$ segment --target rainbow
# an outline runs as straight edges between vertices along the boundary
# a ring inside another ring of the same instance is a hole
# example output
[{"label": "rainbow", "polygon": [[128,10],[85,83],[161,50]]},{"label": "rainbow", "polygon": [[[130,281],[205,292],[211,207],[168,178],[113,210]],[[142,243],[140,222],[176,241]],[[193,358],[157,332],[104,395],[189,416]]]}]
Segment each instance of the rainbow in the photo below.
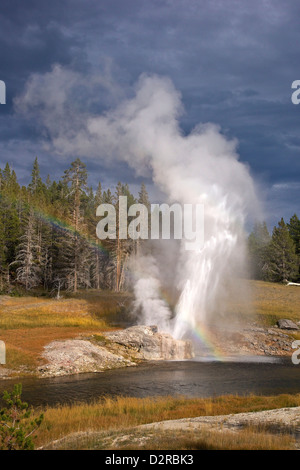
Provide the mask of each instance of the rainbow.
[{"label": "rainbow", "polygon": [[[208,350],[210,355],[217,361],[222,361],[226,360],[226,355],[220,348],[220,347],[214,344],[214,340],[212,339],[212,335],[208,328],[201,323],[200,322],[195,326],[187,322],[181,321],[181,331],[187,331],[191,340],[197,345],[201,346],[207,350]],[[169,307],[170,311],[174,311],[174,302],[165,290],[160,289],[160,297],[166,304]],[[135,271],[132,275],[136,281],[143,273],[139,271]]]},{"label": "rainbow", "polygon": [[[101,243],[100,239],[94,240],[91,239],[86,235],[81,232],[76,231],[74,227],[70,224],[69,224],[64,220],[51,215],[32,205],[31,206],[36,217],[42,220],[47,224],[53,227],[54,229],[66,232],[71,234],[75,234],[84,239],[85,239],[89,246],[94,249],[101,252],[102,254],[109,255],[109,250]],[[7,194],[3,195],[0,191],[0,199],[3,198],[11,202],[15,202],[20,199],[26,206],[26,202],[24,200],[14,197],[9,197]]]},{"label": "rainbow", "polygon": [[81,232],[76,231],[74,227],[63,220],[48,214],[36,208],[33,208],[34,214],[44,222],[49,225],[53,227],[54,229],[63,231],[74,235],[78,235],[86,241],[90,247],[106,255],[109,253],[109,250],[105,247],[103,245],[100,241],[100,239],[96,241],[92,240],[86,235]]},{"label": "rainbow", "polygon": [[219,346],[216,345],[212,339],[211,333],[207,327],[199,323],[195,326],[192,325],[186,322],[182,322],[182,331],[185,331],[189,332],[189,336],[192,341],[197,345],[201,346],[206,349],[209,353],[215,360],[223,362],[226,358],[226,354],[221,350]]},{"label": "rainbow", "polygon": [[224,354],[219,347],[215,345],[211,338],[211,335],[208,329],[202,325],[199,324],[191,330],[193,339],[198,342],[200,341],[201,345],[205,346],[209,351],[211,353],[215,360],[219,361],[223,361],[225,360],[225,356]]},{"label": "rainbow", "polygon": [[[64,231],[74,235],[76,234],[85,239],[89,246],[107,256],[109,254],[109,250],[101,243],[100,239],[95,240],[91,240],[88,236],[76,231],[74,227],[65,221],[34,207],[33,209],[35,216],[39,218],[52,227],[57,230]],[[211,335],[208,329],[202,324],[199,323],[195,326],[188,324],[182,325],[184,330],[191,332],[191,339],[208,349],[212,356],[218,361],[225,361],[225,355],[220,348],[215,345],[211,338]],[[161,292],[161,296],[170,308],[171,302],[168,297],[166,292]],[[131,274],[136,278],[138,277],[137,273]],[[0,198],[3,197],[0,192]]]}]

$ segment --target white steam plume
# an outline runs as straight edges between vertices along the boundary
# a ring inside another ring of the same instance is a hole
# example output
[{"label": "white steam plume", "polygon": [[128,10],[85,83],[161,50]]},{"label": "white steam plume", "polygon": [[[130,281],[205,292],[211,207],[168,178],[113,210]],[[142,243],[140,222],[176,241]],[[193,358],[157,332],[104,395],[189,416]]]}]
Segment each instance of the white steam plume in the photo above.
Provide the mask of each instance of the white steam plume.
[{"label": "white steam plume", "polygon": [[[99,158],[99,153],[108,158],[124,160],[140,174],[146,174],[150,167],[154,182],[166,195],[168,201],[191,204],[203,203],[205,214],[205,240],[203,249],[197,252],[181,249],[171,258],[167,250],[174,250],[174,245],[164,243],[164,252],[161,257],[149,256],[140,260],[143,274],[135,285],[136,303],[143,309],[143,322],[155,323],[163,329],[172,329],[176,336],[181,337],[198,323],[207,321],[216,308],[221,308],[226,281],[234,276],[238,267],[244,262],[244,242],[243,229],[246,216],[257,209],[254,185],[247,167],[239,161],[236,151],[236,141],[227,139],[214,124],[197,125],[189,135],[184,135],[178,124],[178,119],[182,110],[181,96],[168,78],[144,75],[139,78],[134,98],[122,101],[116,108],[100,116],[83,114],[81,120],[76,111],[76,134],[70,118],[70,107],[57,105],[61,113],[64,108],[68,108],[68,119],[61,128],[55,119],[48,120],[47,126],[56,150],[61,154],[84,155]],[[162,274],[166,268],[172,275],[181,294],[176,309],[176,318],[170,321],[171,313],[166,302],[159,298],[160,285],[164,283]],[[29,88],[39,80],[32,80],[24,96],[19,98],[18,104],[25,112],[30,106],[30,98],[35,90]],[[159,268],[164,263],[164,270]]]}]

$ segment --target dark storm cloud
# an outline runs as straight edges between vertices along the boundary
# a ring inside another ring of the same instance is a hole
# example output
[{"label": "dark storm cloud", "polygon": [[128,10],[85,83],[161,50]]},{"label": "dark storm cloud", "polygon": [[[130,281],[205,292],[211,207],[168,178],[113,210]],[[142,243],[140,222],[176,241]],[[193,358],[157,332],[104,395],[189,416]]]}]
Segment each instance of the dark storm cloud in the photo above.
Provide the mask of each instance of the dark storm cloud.
[{"label": "dark storm cloud", "polygon": [[[7,82],[8,104],[0,107],[1,165],[5,158],[14,154],[15,167],[26,177],[26,165],[30,166],[36,153],[40,156],[43,173],[52,173],[53,159],[41,145],[41,130],[32,117],[27,119],[16,114],[12,107],[12,100],[23,93],[25,84],[31,75],[49,73],[55,63],[89,78],[92,74],[103,73],[112,81],[114,91],[99,87],[94,100],[78,90],[77,101],[88,102],[89,112],[100,113],[119,99],[132,93],[132,86],[142,72],[168,75],[182,94],[185,111],[180,123],[186,133],[199,122],[215,122],[221,125],[224,133],[239,140],[239,152],[242,160],[248,162],[254,175],[269,188],[270,198],[274,199],[274,186],[281,184],[275,195],[283,202],[275,206],[284,212],[277,215],[289,217],[295,208],[295,198],[299,200],[299,187],[295,186],[300,174],[299,154],[300,144],[298,135],[300,108],[291,103],[291,82],[299,78],[300,9],[298,1],[256,1],[153,0],[68,0],[47,2],[43,0],[2,0],[0,8],[0,78]],[[100,177],[109,181],[120,180],[136,181],[128,169],[121,167],[99,168]],[[58,174],[70,162],[55,157]],[[289,191],[288,183],[294,183],[293,191]],[[22,164],[18,163],[22,152]]]}]

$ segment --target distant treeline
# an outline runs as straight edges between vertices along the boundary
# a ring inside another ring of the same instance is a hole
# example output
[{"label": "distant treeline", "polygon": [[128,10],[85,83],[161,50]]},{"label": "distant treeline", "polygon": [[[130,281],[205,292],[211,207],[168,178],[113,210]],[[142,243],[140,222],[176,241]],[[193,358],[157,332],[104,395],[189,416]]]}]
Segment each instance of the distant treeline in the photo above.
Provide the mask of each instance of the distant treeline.
[{"label": "distant treeline", "polygon": [[273,230],[272,235],[270,235],[265,222],[256,224],[248,239],[249,252],[251,265],[252,274],[253,278],[268,281],[281,282],[286,280],[291,281],[300,281],[300,221],[295,213],[287,224],[282,217],[277,226]]},{"label": "distant treeline", "polygon": [[[27,291],[38,287],[57,294],[62,290],[76,291],[83,288],[109,289],[119,291],[128,288],[128,262],[130,255],[138,250],[139,242],[131,239],[123,240],[118,237],[119,224],[117,211],[116,229],[117,233],[116,240],[99,240],[96,235],[96,225],[99,220],[96,216],[96,208],[103,203],[114,204],[117,210],[119,196],[127,196],[128,207],[138,202],[149,208],[150,204],[145,185],[142,185],[137,199],[131,193],[128,184],[118,183],[115,189],[103,191],[100,182],[95,190],[87,185],[88,176],[86,166],[80,159],[76,159],[58,182],[52,181],[48,175],[45,182],[41,179],[38,160],[34,160],[30,183],[26,186],[19,185],[15,171],[7,164],[0,172],[0,293],[12,293],[20,287]],[[253,277],[264,280],[277,281],[299,280],[300,237],[300,222],[295,214],[286,225],[282,218],[271,237],[265,223],[257,224],[249,237],[249,250]]]},{"label": "distant treeline", "polygon": [[75,292],[80,288],[112,289],[118,292],[126,287],[126,267],[129,256],[137,247],[137,242],[132,240],[99,240],[96,235],[96,226],[98,221],[96,217],[96,209],[100,203],[118,204],[119,196],[127,196],[128,206],[137,202],[149,206],[148,194],[143,183],[137,200],[131,193],[127,184],[118,183],[113,193],[110,189],[102,191],[100,181],[96,190],[87,186],[88,174],[84,163],[76,159],[58,182],[52,181],[48,175],[46,182],[42,180],[37,159],[35,159],[30,182],[27,187],[19,185],[15,171],[7,164],[0,174],[0,292],[12,293],[16,287],[21,286],[27,290],[40,287],[57,293],[61,290],[69,290]]}]

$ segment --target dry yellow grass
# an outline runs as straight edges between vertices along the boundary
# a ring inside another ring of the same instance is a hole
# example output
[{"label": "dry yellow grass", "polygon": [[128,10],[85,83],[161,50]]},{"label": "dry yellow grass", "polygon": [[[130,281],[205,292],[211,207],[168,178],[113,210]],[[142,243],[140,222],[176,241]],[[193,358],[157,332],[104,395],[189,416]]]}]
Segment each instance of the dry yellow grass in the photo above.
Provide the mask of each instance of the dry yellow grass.
[{"label": "dry yellow grass", "polygon": [[[226,430],[214,431],[207,431],[203,430],[191,432],[185,431],[166,431],[158,433],[135,433],[129,436],[124,440],[121,438],[118,445],[107,446],[106,448],[112,450],[215,450],[292,450],[295,446],[295,440],[288,434],[277,435],[253,429],[246,428],[234,432]],[[104,439],[96,439],[91,437],[85,441],[65,443],[64,448],[71,449],[104,449],[103,444]],[[112,437],[116,440],[116,436]]]},{"label": "dry yellow grass", "polygon": [[273,324],[280,318],[288,318],[296,321],[300,321],[300,288],[296,286],[290,286],[279,284],[263,282],[264,281],[250,281],[250,284],[252,292],[252,298],[254,311],[257,316],[259,321],[268,325]]},{"label": "dry yellow grass", "polygon": [[281,284],[260,281],[246,280],[240,280],[238,286],[238,293],[229,288],[228,293],[228,299],[225,310],[225,318],[230,318],[233,322],[235,319],[242,320],[251,321],[255,320],[262,325],[267,326],[274,325],[279,318],[288,318],[296,321],[300,321],[300,288],[296,286],[289,286]]},{"label": "dry yellow grass", "polygon": [[12,297],[4,296],[0,297],[0,339],[6,343],[7,361],[6,367],[13,369],[26,368],[27,371],[33,370],[38,365],[44,346],[54,340],[60,340],[72,338],[82,335],[87,336],[112,329],[120,309],[120,298],[123,304],[129,298],[123,295],[91,291],[88,296],[86,292],[80,293],[74,298],[70,296],[61,300],[32,297]]},{"label": "dry yellow grass", "polygon": [[[116,324],[126,326],[126,311],[131,301],[131,294],[90,290],[79,292],[75,295],[69,294],[63,299],[58,300],[38,297],[16,297],[0,296],[0,338],[6,342],[7,350],[7,367],[16,369],[22,366],[33,368],[38,364],[40,356],[46,344],[56,339],[66,339],[82,335],[88,335],[115,328]],[[274,325],[279,318],[289,318],[295,320],[300,320],[300,289],[296,287],[258,281],[240,281],[240,300],[233,296],[229,296],[228,315],[232,318],[256,319],[260,323],[267,326]]]},{"label": "dry yellow grass", "polygon": [[288,450],[295,449],[296,444],[294,439],[288,434],[275,435],[258,429],[244,428],[237,431],[231,431],[222,429],[208,431],[204,429],[199,429],[196,431],[176,431],[170,430],[166,431],[154,432],[150,430],[135,428],[131,428],[123,431],[105,432],[92,432],[72,434],[59,441],[54,442],[49,444],[44,448],[48,450],[156,450],[259,450]]},{"label": "dry yellow grass", "polygon": [[25,366],[28,371],[33,370],[39,364],[44,347],[46,345],[55,340],[62,340],[74,338],[80,336],[89,336],[100,330],[92,330],[79,328],[65,327],[42,327],[44,328],[14,329],[10,329],[1,331],[0,336],[6,345],[7,355],[7,363],[5,367],[15,370]]},{"label": "dry yellow grass", "polygon": [[52,300],[32,297],[14,298],[5,297],[2,301],[0,307],[0,330],[9,329],[29,328],[44,327],[61,327],[98,328],[104,328],[108,326],[103,318],[101,317],[101,301],[99,301],[98,309],[100,312],[98,315],[88,301],[83,299],[68,299]]},{"label": "dry yellow grass", "polygon": [[39,431],[37,445],[41,446],[72,433],[88,431],[123,431],[131,427],[153,422],[172,419],[189,418],[199,416],[206,416],[264,410],[286,407],[300,406],[300,394],[295,395],[283,395],[271,397],[255,396],[242,397],[238,396],[228,396],[206,399],[190,399],[169,397],[157,398],[124,398],[120,397],[114,400],[106,398],[99,402],[91,404],[77,404],[45,409],[45,419]]}]

